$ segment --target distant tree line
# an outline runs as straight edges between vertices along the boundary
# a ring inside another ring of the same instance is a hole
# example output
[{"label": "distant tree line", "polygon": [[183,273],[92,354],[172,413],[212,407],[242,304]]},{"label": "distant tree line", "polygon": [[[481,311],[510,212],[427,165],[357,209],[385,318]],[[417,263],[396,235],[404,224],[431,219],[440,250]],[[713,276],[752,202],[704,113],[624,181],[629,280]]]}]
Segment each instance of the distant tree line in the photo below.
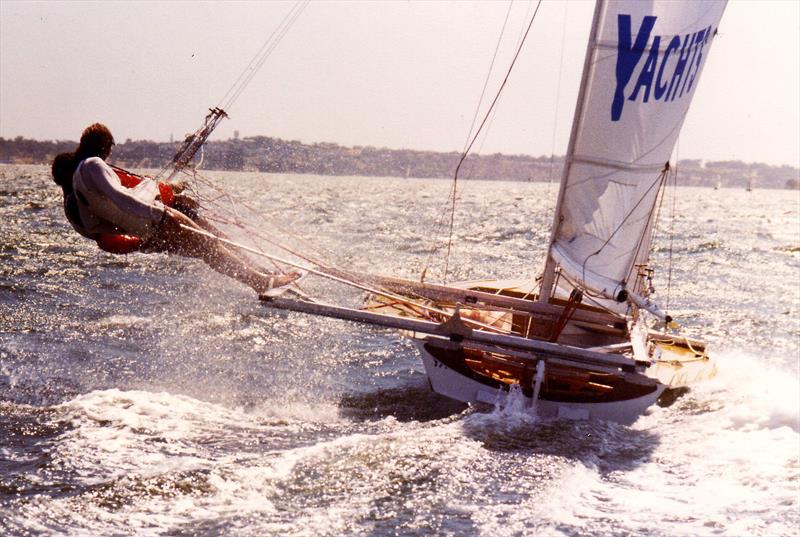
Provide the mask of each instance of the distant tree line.
[{"label": "distant tree line", "polygon": [[[452,177],[460,158],[460,154],[409,150],[397,150],[365,146],[345,147],[330,143],[307,144],[262,136],[208,142],[204,149],[202,168],[216,170],[235,170],[326,175],[392,176],[397,177],[442,178]],[[775,166],[737,161],[706,161],[687,159],[678,162],[678,181],[681,185],[768,188],[800,188],[800,169],[789,166]],[[497,153],[489,155],[469,155],[459,171],[459,179],[538,181],[560,181],[564,159],[560,156],[545,156],[507,155]],[[161,168],[170,162],[181,143],[128,140],[115,146],[110,161],[128,168]],[[77,141],[40,141],[19,137],[8,139],[0,137],[0,163],[49,164],[57,153],[75,150]]]}]

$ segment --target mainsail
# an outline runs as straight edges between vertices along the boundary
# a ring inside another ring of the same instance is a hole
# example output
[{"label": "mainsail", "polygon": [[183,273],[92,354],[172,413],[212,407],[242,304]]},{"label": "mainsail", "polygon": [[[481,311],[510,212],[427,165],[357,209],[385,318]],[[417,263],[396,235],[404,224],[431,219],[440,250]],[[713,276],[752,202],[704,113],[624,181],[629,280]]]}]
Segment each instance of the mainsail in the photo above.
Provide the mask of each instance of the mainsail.
[{"label": "mainsail", "polygon": [[685,1],[667,0],[602,0],[597,3],[559,196],[541,294],[542,301],[549,299],[557,269],[574,286],[593,294],[608,307],[621,312],[627,309],[626,299],[640,301],[641,285],[636,276],[649,257],[649,239],[656,199],[668,173],[670,158],[726,4],[726,0]]},{"label": "mainsail", "polygon": [[[372,296],[362,311],[308,299],[273,298],[269,306],[414,332],[431,388],[439,394],[468,403],[508,404],[514,389],[543,417],[598,418],[632,424],[667,388],[680,389],[716,374],[716,363],[706,352],[704,342],[676,334],[655,332],[634,316],[638,307],[660,315],[669,327],[669,317],[650,302],[639,273],[646,274],[656,202],[669,172],[668,163],[725,4],[724,0],[695,1],[670,0],[600,1],[596,10],[545,271],[537,302],[531,282],[480,281],[447,286],[358,273],[332,266],[296,267],[368,291]],[[548,300],[554,291],[569,301]],[[627,312],[638,322],[620,322]],[[292,262],[260,254],[288,265]]]}]

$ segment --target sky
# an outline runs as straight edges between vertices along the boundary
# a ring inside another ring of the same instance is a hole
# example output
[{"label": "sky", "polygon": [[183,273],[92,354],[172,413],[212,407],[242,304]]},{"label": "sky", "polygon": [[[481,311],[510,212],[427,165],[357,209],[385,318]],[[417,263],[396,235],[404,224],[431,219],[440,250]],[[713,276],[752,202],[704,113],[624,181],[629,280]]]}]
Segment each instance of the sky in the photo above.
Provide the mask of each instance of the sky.
[{"label": "sky", "polygon": [[[496,47],[498,55],[488,81],[487,94],[494,97],[535,3],[525,0],[487,2],[365,1],[312,1],[238,98],[211,139],[264,135],[299,141],[438,151],[461,151],[464,146]],[[98,120],[108,125],[118,140],[176,140],[199,127],[208,108],[217,105],[295,2],[112,1],[108,2],[0,0],[0,136],[76,140],[85,126]],[[800,167],[800,0],[730,0],[682,131],[677,157],[754,162]],[[593,10],[592,1],[544,1],[486,134],[476,145],[478,152],[534,155],[565,154]],[[508,12],[508,21],[498,49],[498,41]]]}]

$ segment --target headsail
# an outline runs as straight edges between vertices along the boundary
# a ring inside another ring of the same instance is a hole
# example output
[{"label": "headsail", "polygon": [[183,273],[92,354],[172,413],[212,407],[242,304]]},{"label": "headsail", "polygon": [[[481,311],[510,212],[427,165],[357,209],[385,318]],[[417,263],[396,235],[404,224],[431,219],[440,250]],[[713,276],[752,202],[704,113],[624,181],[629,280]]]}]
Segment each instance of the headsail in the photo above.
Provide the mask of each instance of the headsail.
[{"label": "headsail", "polygon": [[541,295],[548,300],[556,267],[574,285],[608,300],[614,310],[625,311],[626,303],[613,307],[614,301],[640,291],[641,283],[636,281],[638,266],[645,263],[649,254],[649,236],[656,199],[666,176],[669,161],[727,0],[686,1],[670,0],[600,0],[597,6],[562,181]]}]

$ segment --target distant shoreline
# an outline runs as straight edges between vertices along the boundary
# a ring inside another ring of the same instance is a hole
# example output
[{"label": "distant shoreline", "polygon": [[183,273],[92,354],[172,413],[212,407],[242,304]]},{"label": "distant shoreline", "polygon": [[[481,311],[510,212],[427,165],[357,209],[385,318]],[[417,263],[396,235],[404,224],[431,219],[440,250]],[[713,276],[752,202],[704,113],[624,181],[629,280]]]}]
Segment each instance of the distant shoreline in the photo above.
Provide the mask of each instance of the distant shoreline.
[{"label": "distant shoreline", "polygon": [[[347,147],[329,143],[306,144],[269,137],[259,136],[208,142],[204,149],[203,169],[212,170],[247,171],[343,176],[438,178],[451,178],[461,156],[455,152],[448,153],[355,146]],[[735,188],[746,188],[749,184],[754,188],[800,189],[800,169],[789,166],[775,166],[737,161],[704,161],[694,159],[678,161],[678,185]],[[506,155],[497,153],[490,155],[472,155],[463,163],[458,179],[560,182],[564,156],[548,156]],[[40,141],[19,137],[12,139],[0,138],[0,164],[50,164],[57,153],[75,150],[77,141]],[[111,161],[124,167],[160,169],[171,160],[180,142],[126,141],[115,146]]]}]

